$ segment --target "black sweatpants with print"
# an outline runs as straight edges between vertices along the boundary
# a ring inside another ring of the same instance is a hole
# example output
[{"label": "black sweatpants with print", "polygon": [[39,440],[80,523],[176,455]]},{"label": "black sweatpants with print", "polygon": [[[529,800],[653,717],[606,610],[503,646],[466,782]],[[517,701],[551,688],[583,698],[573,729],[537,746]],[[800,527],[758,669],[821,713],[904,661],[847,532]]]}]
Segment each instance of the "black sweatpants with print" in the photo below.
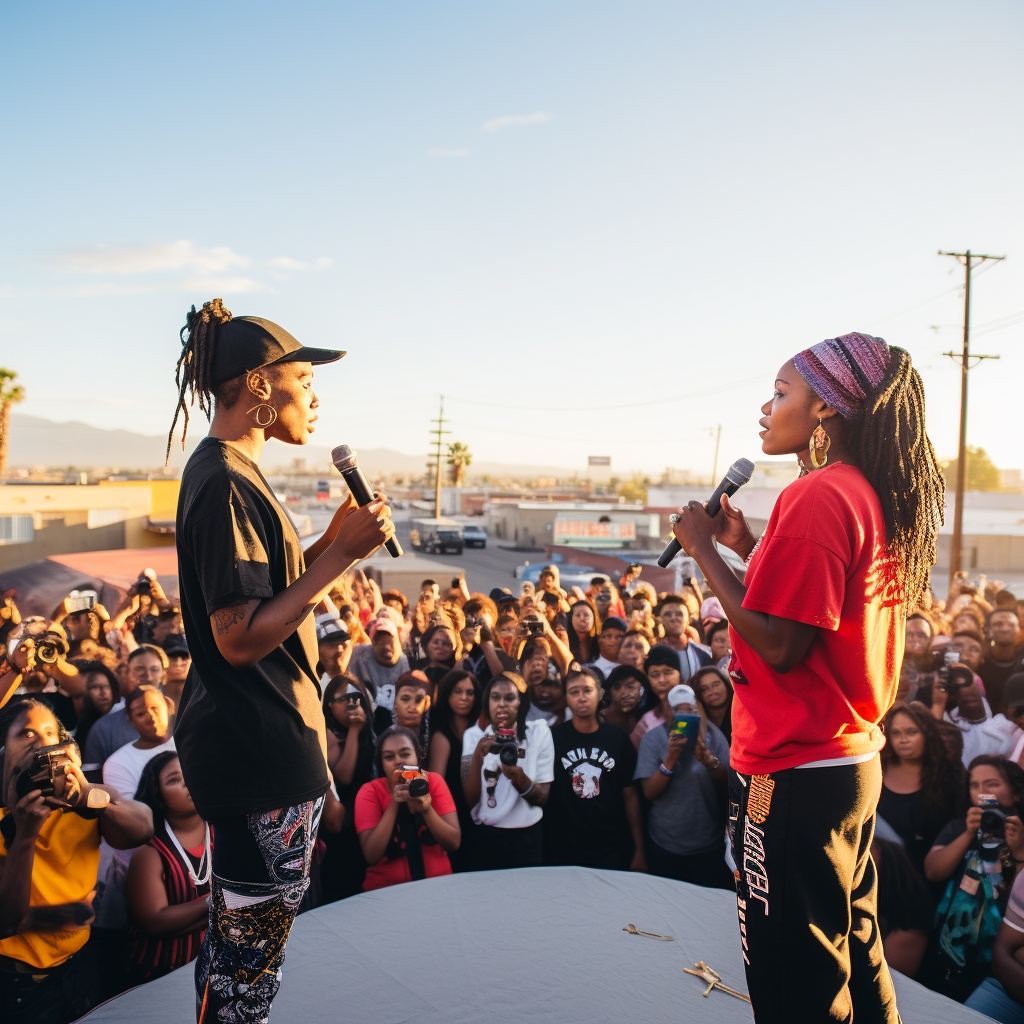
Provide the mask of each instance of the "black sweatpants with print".
[{"label": "black sweatpants with print", "polygon": [[870,851],[881,782],[879,757],[861,764],[786,770],[759,777],[730,772],[730,821],[737,880],[738,913],[748,989],[757,1024],[832,1024],[897,1024],[899,1018],[876,917],[876,874]]}]

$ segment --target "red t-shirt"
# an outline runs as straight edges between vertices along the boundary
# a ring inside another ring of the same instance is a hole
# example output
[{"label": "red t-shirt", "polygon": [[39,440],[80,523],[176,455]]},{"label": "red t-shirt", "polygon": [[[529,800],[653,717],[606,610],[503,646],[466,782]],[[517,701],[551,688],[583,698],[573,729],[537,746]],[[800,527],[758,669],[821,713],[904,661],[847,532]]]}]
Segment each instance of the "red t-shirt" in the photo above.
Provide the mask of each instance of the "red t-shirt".
[{"label": "red t-shirt", "polygon": [[730,627],[733,655],[730,667],[735,690],[732,718],[731,765],[743,774],[767,774],[820,760],[871,754],[885,745],[880,723],[895,698],[904,646],[905,612],[897,563],[886,555],[885,529],[877,494],[860,471],[852,466],[837,464],[792,482],[781,494],[746,574],[747,593],[742,607],[817,626],[818,632],[803,660],[786,674],[776,672]]},{"label": "red t-shirt", "polygon": [[[354,808],[354,823],[357,834],[377,826],[391,802],[391,794],[386,780],[378,778],[362,786],[357,793]],[[366,891],[412,881],[408,858],[404,855],[392,859],[386,856],[378,863],[367,868],[364,885]],[[451,874],[451,866],[446,852],[438,845],[423,841],[421,847],[426,878]],[[454,812],[456,808],[444,778],[436,773],[427,772],[427,779],[433,809],[440,815]],[[429,831],[425,830],[426,838],[430,840]]]}]

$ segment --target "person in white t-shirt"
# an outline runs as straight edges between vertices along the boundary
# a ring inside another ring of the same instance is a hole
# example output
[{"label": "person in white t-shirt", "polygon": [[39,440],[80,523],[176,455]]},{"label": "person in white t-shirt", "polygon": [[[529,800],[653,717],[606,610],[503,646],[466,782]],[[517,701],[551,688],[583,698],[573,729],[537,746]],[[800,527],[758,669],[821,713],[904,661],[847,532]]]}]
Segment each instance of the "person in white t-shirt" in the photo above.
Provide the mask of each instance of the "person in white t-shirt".
[{"label": "person in white t-shirt", "polygon": [[462,774],[464,791],[475,825],[475,866],[479,871],[541,865],[543,859],[542,816],[553,776],[554,748],[548,724],[543,719],[526,720],[531,701],[525,682],[516,672],[506,671],[489,681],[482,695],[482,718],[489,724],[483,729],[477,723],[466,729],[463,738]]},{"label": "person in white t-shirt", "polygon": [[146,763],[162,751],[175,749],[169,726],[172,703],[156,686],[142,684],[126,697],[126,710],[128,721],[139,734],[139,739],[121,747],[108,757],[103,766],[103,782],[129,797],[135,794]]}]

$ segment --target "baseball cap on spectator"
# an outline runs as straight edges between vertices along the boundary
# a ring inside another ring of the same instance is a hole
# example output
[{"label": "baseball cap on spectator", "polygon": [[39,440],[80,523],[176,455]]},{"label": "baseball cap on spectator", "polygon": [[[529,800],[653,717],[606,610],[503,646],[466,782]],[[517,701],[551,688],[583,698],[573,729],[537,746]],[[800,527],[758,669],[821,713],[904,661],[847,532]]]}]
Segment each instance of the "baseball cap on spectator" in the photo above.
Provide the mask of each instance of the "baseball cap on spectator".
[{"label": "baseball cap on spectator", "polygon": [[508,588],[496,588],[492,589],[489,595],[490,599],[497,604],[510,601],[515,602],[517,599]]},{"label": "baseball cap on spectator", "polygon": [[1007,710],[1019,707],[1024,707],[1024,673],[1014,673],[1008,677],[1004,689],[1004,700]]},{"label": "baseball cap on spectator", "polygon": [[390,633],[397,639],[400,639],[400,632],[398,627],[391,617],[385,616],[372,621],[369,625],[368,634],[372,641],[378,633],[382,631]]},{"label": "baseball cap on spectator", "polygon": [[395,608],[384,605],[373,615],[373,620],[387,618],[394,622],[401,630],[405,624],[400,613]]},{"label": "baseball cap on spectator", "polygon": [[591,578],[590,582],[592,586],[602,585],[610,582],[610,578],[604,574],[597,574]]},{"label": "baseball cap on spectator", "polygon": [[723,619],[726,617],[723,609],[717,597],[713,597],[704,601],[700,608],[700,617],[703,624],[707,624],[710,621],[715,621]]},{"label": "baseball cap on spectator", "polygon": [[664,644],[656,644],[649,652],[644,662],[644,669],[645,673],[649,672],[650,668],[657,665],[666,666],[681,672],[681,663],[677,652],[672,648]]},{"label": "baseball cap on spectator", "polygon": [[623,632],[628,631],[628,625],[623,619],[617,616],[610,616],[604,620],[601,629],[601,633],[608,629],[617,629]]},{"label": "baseball cap on spectator", "polygon": [[343,643],[348,642],[351,638],[341,621],[336,618],[331,619],[327,619],[317,624],[316,629],[317,639],[318,643]]},{"label": "baseball cap on spectator", "polygon": [[669,691],[667,698],[670,707],[677,707],[684,704],[696,705],[696,696],[694,690],[689,685],[683,684],[678,684]]},{"label": "baseball cap on spectator", "polygon": [[168,658],[178,656],[189,657],[190,654],[185,635],[172,633],[167,636],[162,645],[164,651]]}]

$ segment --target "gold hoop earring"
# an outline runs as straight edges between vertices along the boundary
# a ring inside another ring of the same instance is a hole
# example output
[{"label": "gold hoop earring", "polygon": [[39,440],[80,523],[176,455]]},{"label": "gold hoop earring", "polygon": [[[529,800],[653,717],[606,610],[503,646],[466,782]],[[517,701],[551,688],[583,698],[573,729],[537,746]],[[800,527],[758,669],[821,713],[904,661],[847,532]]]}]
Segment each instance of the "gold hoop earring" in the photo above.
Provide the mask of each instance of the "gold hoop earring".
[{"label": "gold hoop earring", "polygon": [[[265,429],[270,427],[276,422],[277,416],[277,410],[272,406],[265,403],[261,403],[248,410],[248,414],[255,414],[255,419],[257,426]],[[269,410],[269,418],[264,422],[260,419],[262,410]]]},{"label": "gold hoop earring", "polygon": [[[819,469],[824,467],[828,461],[827,453],[831,444],[831,439],[823,427],[821,418],[812,434],[809,443],[809,458],[813,469]],[[818,453],[822,456],[819,462]]]}]

